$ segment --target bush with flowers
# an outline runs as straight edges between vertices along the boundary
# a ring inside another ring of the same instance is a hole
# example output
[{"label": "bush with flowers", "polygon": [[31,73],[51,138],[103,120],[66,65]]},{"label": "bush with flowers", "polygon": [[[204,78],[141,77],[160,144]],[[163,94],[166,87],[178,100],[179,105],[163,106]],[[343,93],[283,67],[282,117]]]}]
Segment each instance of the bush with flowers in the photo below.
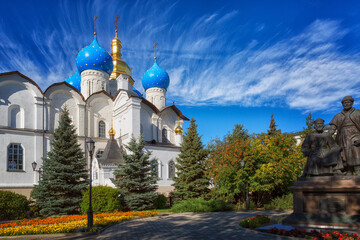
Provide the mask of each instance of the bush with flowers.
[{"label": "bush with flowers", "polygon": [[283,229],[274,228],[270,228],[267,232],[275,234],[288,236],[302,238],[317,240],[356,240],[360,239],[360,238],[357,234],[351,233],[342,233],[338,231],[330,232],[321,232],[314,230],[308,232],[304,230],[292,229],[294,230],[287,231]]},{"label": "bush with flowers", "polygon": [[[19,221],[7,223],[0,224],[0,236],[24,235],[27,234],[38,234],[61,233],[68,233],[73,232],[78,228],[87,226],[87,215],[77,215],[73,216],[67,216],[54,218],[38,219],[26,219]],[[103,227],[108,225],[135,218],[136,217],[145,217],[154,216],[158,214],[158,212],[152,211],[141,211],[137,212],[125,212],[103,213],[94,215],[94,225]]]},{"label": "bush with flowers", "polygon": [[266,216],[260,215],[256,215],[253,217],[251,217],[240,221],[240,226],[247,228],[257,228],[266,224],[270,222],[270,218]]},{"label": "bush with flowers", "polygon": [[[275,227],[267,230],[261,230],[264,232],[280,235],[301,238],[317,240],[360,240],[360,236],[356,234],[352,233],[342,233],[338,231],[330,232],[320,232],[315,230],[309,231],[294,229],[288,231],[283,229],[279,229]],[[265,225],[271,221],[267,216],[259,215],[254,216],[240,221],[240,226],[247,228],[257,228],[261,226]]]}]

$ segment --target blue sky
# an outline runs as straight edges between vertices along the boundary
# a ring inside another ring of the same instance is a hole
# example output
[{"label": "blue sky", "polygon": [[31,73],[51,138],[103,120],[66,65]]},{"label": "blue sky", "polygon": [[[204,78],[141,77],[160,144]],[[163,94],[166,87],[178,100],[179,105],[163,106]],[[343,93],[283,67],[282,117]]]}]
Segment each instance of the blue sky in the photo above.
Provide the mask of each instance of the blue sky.
[{"label": "blue sky", "polygon": [[205,144],[215,138],[224,136],[237,123],[244,124],[251,134],[267,131],[272,113],[279,128],[286,132],[300,131],[304,127],[306,114],[311,111],[315,118],[322,117],[328,123],[334,114],[341,110],[340,98],[351,94],[355,99],[355,106],[359,106],[360,86],[360,1],[352,1],[268,1],[121,1],[117,0],[87,1],[23,1],[1,1],[0,16],[0,72],[18,70],[38,83],[43,90],[54,83],[63,81],[76,71],[75,58],[78,51],[92,42],[93,34],[93,16],[98,15],[97,28],[99,44],[110,52],[110,43],[114,35],[114,19],[119,14],[119,36],[123,46],[122,58],[131,66],[136,88],[143,92],[141,76],[153,63],[153,43],[158,42],[157,50],[158,64],[170,74],[170,86],[167,93],[168,104],[175,103],[187,117],[196,119]]}]

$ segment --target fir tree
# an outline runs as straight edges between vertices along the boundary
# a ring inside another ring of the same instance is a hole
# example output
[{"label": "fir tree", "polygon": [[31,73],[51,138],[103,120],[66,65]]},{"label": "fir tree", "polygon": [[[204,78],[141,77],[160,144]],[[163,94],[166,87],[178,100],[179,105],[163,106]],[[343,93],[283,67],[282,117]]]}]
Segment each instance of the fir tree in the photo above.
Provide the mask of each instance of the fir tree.
[{"label": "fir tree", "polygon": [[45,216],[56,215],[68,215],[78,213],[80,208],[80,203],[82,199],[82,192],[86,190],[88,183],[88,174],[86,168],[86,162],[82,151],[77,141],[77,137],[75,128],[71,123],[68,111],[65,107],[61,115],[58,128],[55,130],[51,144],[52,148],[47,157],[43,159],[43,172],[38,185],[34,187],[32,197],[36,200],[35,204],[39,207],[41,215]]},{"label": "fir tree", "polygon": [[194,119],[192,118],[187,132],[183,138],[184,141],[181,147],[180,152],[177,158],[177,162],[175,166],[177,170],[177,175],[174,179],[175,183],[173,185],[175,188],[175,196],[180,198],[184,200],[192,198],[205,197],[209,190],[209,178],[205,175],[206,167],[206,160],[208,156],[209,152],[204,146],[201,141],[201,136],[199,136],[197,130],[197,126]]},{"label": "fir tree", "polygon": [[271,119],[268,132],[267,134],[270,136],[277,134],[281,134],[281,130],[277,130],[276,126],[277,128],[277,126],[275,122],[274,115],[273,113],[271,116]]},{"label": "fir tree", "polygon": [[301,133],[301,138],[304,139],[305,139],[306,135],[313,131],[314,129],[313,127],[314,123],[314,118],[313,120],[312,115],[310,111],[308,115],[306,118],[306,128],[303,128],[303,131],[299,132]]},{"label": "fir tree", "polygon": [[114,173],[117,179],[115,183],[121,194],[126,208],[130,210],[141,210],[152,209],[154,206],[154,202],[157,196],[155,191],[157,188],[156,181],[157,183],[157,172],[153,170],[155,166],[153,161],[150,161],[151,152],[144,153],[144,149],[145,143],[141,136],[138,143],[133,136],[132,137],[128,145],[124,146],[131,152],[129,154],[125,153],[121,153],[125,164],[119,164],[118,169]]}]

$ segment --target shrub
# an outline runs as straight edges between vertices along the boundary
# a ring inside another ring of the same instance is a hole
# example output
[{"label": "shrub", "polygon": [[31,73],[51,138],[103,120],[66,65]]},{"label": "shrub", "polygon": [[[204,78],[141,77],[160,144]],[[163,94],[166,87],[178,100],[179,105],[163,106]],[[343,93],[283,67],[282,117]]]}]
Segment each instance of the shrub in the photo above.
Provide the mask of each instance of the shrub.
[{"label": "shrub", "polygon": [[26,197],[20,194],[15,193],[8,191],[0,191],[0,219],[1,221],[6,220],[12,220],[21,219],[26,217],[26,214],[29,209],[29,205],[28,201]]},{"label": "shrub", "polygon": [[282,210],[293,209],[293,195],[291,192],[280,197],[275,198],[269,203],[264,205],[265,210]]},{"label": "shrub", "polygon": [[218,199],[215,199],[207,201],[201,198],[195,198],[191,199],[185,200],[174,205],[171,209],[172,212],[207,212],[222,211],[231,210],[232,208],[230,205],[223,201]]},{"label": "shrub", "polygon": [[[240,201],[234,206],[235,210],[247,210],[246,207],[246,202],[242,201]],[[249,204],[249,210],[253,210],[257,209],[257,208],[256,204],[252,201],[250,199]]]},{"label": "shrub", "polygon": [[260,215],[256,215],[253,217],[251,217],[240,221],[240,226],[247,228],[257,228],[266,224],[270,222],[270,218],[266,216]]},{"label": "shrub", "polygon": [[157,197],[154,202],[154,207],[157,209],[162,209],[166,208],[167,198],[162,194],[157,194]]},{"label": "shrub", "polygon": [[[118,211],[122,210],[122,207],[120,199],[118,190],[114,188],[107,186],[97,186],[92,188],[92,207],[94,214],[101,213]],[[89,188],[87,191],[83,193],[83,196],[81,204],[81,209],[82,213],[86,214],[87,211],[89,206]]]}]

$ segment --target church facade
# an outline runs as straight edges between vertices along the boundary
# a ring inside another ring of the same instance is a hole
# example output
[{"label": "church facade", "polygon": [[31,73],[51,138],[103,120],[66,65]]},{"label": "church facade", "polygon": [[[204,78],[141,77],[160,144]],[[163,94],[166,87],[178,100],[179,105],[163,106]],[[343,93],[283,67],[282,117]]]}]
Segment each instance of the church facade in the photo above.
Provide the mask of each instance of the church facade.
[{"label": "church facade", "polygon": [[[133,87],[134,81],[131,75],[131,70],[125,61],[121,60],[121,42],[118,38],[116,29],[114,38],[111,43],[112,53],[110,54],[99,45],[95,31],[93,42],[78,53],[76,60],[77,69],[74,75],[62,82],[53,84],[44,91],[32,80],[26,76],[16,71],[12,72],[0,73],[0,189],[5,190],[11,190],[29,196],[30,192],[39,179],[41,172],[42,158],[47,156],[47,152],[51,150],[52,134],[58,125],[59,116],[66,105],[77,132],[79,144],[84,152],[89,168],[90,158],[85,148],[85,142],[91,137],[95,142],[95,152],[93,160],[93,185],[103,185],[114,186],[113,182],[114,178],[113,172],[116,168],[116,163],[102,156],[109,143],[118,145],[121,151],[127,151],[124,147],[133,135],[137,140],[141,135],[146,142],[145,151],[152,151],[151,159],[157,163],[158,185],[158,192],[167,193],[172,190],[173,178],[175,174],[175,163],[182,140],[182,127],[184,120],[188,120],[176,106],[166,104],[166,92],[170,82],[169,75],[156,63],[156,51],[154,65],[143,74],[142,83],[145,90],[145,98]],[[37,167],[34,172],[32,165],[35,162]]]}]

